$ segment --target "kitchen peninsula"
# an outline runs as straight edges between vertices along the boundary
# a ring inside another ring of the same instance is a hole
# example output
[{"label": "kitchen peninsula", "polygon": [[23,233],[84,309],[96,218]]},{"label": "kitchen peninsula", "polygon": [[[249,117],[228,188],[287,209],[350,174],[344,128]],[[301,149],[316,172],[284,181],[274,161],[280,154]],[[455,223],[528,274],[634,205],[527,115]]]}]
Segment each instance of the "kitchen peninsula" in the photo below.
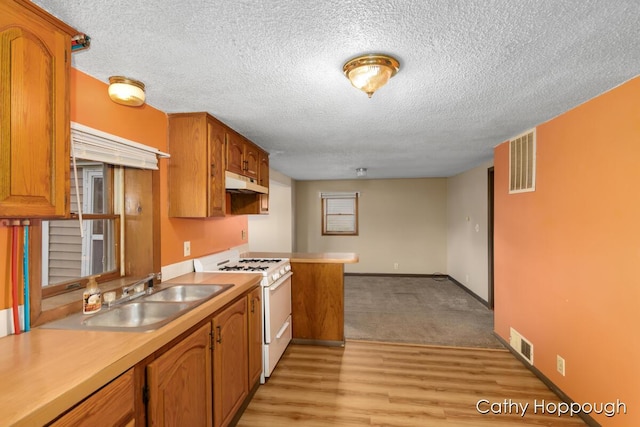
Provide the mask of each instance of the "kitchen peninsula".
[{"label": "kitchen peninsula", "polygon": [[356,263],[360,260],[356,253],[322,253],[250,252],[242,255],[246,257],[257,258],[289,258],[293,274],[292,279],[292,342],[300,344],[315,344],[337,346],[344,346],[344,263]]}]

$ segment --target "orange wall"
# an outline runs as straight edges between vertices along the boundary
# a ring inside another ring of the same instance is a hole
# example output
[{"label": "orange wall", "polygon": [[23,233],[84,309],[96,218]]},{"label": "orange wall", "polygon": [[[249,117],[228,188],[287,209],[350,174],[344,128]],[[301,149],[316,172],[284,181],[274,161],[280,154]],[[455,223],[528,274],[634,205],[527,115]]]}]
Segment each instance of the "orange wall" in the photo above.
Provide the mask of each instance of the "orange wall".
[{"label": "orange wall", "polygon": [[[167,118],[165,113],[147,105],[133,108],[116,104],[109,99],[106,84],[72,68],[71,105],[71,120],[116,135],[155,147],[167,153]],[[197,219],[170,219],[167,215],[168,209],[167,160],[160,160],[161,234],[161,265],[164,266],[196,257],[216,252],[247,243],[242,238],[242,230],[247,230],[248,226],[247,216],[229,217],[205,220]],[[184,258],[183,253],[183,241],[191,241],[191,256]],[[149,88],[147,95],[152,101],[153,93]]]},{"label": "orange wall", "polygon": [[[167,118],[165,113],[148,105],[134,108],[119,105],[112,102],[107,96],[107,84],[72,68],[71,73],[71,120],[109,133],[167,151]],[[243,215],[209,220],[188,219],[170,219],[167,215],[167,168],[168,160],[160,160],[161,262],[163,266],[223,250],[246,243],[242,238],[242,230],[248,231],[247,217]],[[10,234],[5,227],[0,226],[0,280],[3,285],[0,294],[0,309],[10,307]],[[183,258],[183,241],[191,241],[191,257]],[[148,98],[153,98],[152,90],[148,90]]]},{"label": "orange wall", "polygon": [[[619,399],[627,404],[628,414],[611,417],[591,414],[602,425],[621,426],[640,425],[640,283],[637,269],[640,263],[640,77],[635,79],[537,127],[537,179],[535,192],[508,195],[508,143],[500,144],[495,151],[495,331],[509,341],[509,328],[513,327],[534,344],[534,365],[576,402],[614,402]],[[566,360],[566,377],[555,371],[557,353]]]}]

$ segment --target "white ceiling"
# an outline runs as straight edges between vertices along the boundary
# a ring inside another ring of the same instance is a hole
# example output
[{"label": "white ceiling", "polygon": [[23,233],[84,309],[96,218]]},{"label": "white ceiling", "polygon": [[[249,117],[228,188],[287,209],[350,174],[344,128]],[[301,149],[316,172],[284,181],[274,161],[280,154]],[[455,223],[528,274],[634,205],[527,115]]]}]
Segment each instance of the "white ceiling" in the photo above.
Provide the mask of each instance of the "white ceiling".
[{"label": "white ceiling", "polygon": [[[491,159],[494,146],[640,74],[640,0],[276,0],[184,0],[180,1],[106,0],[37,0],[33,1],[92,38],[91,49],[74,53],[72,66],[107,83],[110,75],[123,75],[143,81],[147,87],[147,103],[165,112],[207,111],[270,152],[272,168],[299,180],[355,178],[355,168],[368,167],[368,178],[441,177],[454,175]],[[401,71],[371,98],[351,86],[342,73],[342,64],[356,55],[381,52],[395,55],[401,63]]]}]

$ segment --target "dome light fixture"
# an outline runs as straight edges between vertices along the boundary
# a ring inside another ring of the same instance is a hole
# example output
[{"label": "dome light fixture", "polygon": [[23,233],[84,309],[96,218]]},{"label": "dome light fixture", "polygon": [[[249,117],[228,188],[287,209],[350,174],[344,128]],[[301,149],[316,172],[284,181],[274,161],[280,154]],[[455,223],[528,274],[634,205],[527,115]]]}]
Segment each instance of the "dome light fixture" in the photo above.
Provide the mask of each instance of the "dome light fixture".
[{"label": "dome light fixture", "polygon": [[109,85],[108,92],[111,100],[119,104],[136,107],[145,104],[145,86],[142,82],[121,76],[111,76],[109,79]]},{"label": "dome light fixture", "polygon": [[394,76],[399,70],[400,65],[397,59],[387,55],[379,54],[369,54],[350,59],[343,67],[343,71],[345,75],[350,81],[353,86],[365,92],[370,99],[374,92],[386,84],[390,78]]},{"label": "dome light fixture", "polygon": [[357,168],[356,171],[356,176],[359,177],[365,177],[367,174],[367,168]]}]

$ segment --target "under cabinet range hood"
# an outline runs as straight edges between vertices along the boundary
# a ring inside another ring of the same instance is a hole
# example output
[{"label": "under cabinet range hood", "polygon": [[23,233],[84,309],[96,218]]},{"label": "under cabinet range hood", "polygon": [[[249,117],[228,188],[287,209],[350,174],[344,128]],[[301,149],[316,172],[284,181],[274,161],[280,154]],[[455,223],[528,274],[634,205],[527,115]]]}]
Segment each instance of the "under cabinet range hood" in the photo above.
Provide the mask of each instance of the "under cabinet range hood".
[{"label": "under cabinet range hood", "polygon": [[268,194],[268,188],[258,184],[255,179],[244,176],[228,171],[226,171],[225,180],[225,185],[226,191],[230,192],[245,193],[253,193]]}]

